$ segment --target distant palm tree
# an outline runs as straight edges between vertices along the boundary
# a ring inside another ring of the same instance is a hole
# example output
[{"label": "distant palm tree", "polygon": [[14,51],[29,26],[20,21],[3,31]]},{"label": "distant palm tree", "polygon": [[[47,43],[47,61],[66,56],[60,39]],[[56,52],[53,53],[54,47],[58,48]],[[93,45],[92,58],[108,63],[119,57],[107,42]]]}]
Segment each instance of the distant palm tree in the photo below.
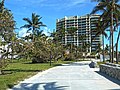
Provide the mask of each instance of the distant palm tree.
[{"label": "distant palm tree", "polygon": [[100,54],[101,50],[102,52],[101,47],[101,43],[98,43],[96,48],[96,52]]},{"label": "distant palm tree", "polygon": [[86,35],[79,35],[78,38],[79,36],[79,41],[81,41],[81,52],[84,52],[85,48],[82,47],[84,47],[84,43],[86,38]]},{"label": "distant palm tree", "polygon": [[73,43],[72,41],[74,41],[74,36],[75,34],[76,36],[76,31],[79,30],[75,27],[71,27],[67,29],[66,28],[67,35],[70,35],[71,37],[71,53],[72,53],[72,47],[74,42]]},{"label": "distant palm tree", "polygon": [[[67,41],[67,36],[66,38],[67,32],[66,34],[66,29],[62,26],[58,32],[57,30],[57,36],[58,36],[60,41],[63,41],[64,38],[66,42]],[[66,45],[67,43],[64,44]]]},{"label": "distant palm tree", "polygon": [[50,37],[52,37],[54,42],[57,43],[62,43],[62,42],[65,37],[65,28],[63,27],[61,27],[60,30],[56,31],[54,29],[52,33],[50,33]]},{"label": "distant palm tree", "polygon": [[101,11],[102,12],[101,17],[103,20],[106,19],[108,19],[108,22],[106,23],[110,23],[108,25],[110,26],[111,40],[110,38],[111,42],[112,46],[111,44],[112,48],[111,46],[112,49],[112,59],[111,57],[112,61],[111,61],[113,64],[114,60],[113,62],[114,56],[114,45],[113,44],[114,40],[113,37],[114,39],[113,33],[114,35],[114,31],[113,26],[117,26],[116,27],[118,26],[118,22],[120,18],[120,5],[118,4],[117,4],[120,0],[91,0],[94,1],[98,2],[98,4],[93,10],[91,14],[93,14],[99,11]]},{"label": "distant palm tree", "polygon": [[39,31],[41,26],[47,26],[45,25],[40,21],[42,17],[39,17],[41,16],[34,14],[36,13],[32,13],[32,18],[31,19],[29,18],[24,18],[22,19],[28,23],[21,27],[22,28],[28,28],[27,32],[31,31],[33,35],[33,40],[32,38],[33,42],[35,39],[34,35],[36,35]]}]

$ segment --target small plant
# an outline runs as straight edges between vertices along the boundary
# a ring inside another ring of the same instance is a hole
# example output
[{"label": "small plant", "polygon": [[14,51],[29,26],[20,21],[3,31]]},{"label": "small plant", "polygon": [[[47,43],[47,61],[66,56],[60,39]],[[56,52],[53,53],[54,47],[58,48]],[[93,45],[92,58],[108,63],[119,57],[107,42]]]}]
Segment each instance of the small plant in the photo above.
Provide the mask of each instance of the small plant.
[{"label": "small plant", "polygon": [[15,85],[11,84],[6,85],[9,87],[7,88],[13,88],[13,86]]}]

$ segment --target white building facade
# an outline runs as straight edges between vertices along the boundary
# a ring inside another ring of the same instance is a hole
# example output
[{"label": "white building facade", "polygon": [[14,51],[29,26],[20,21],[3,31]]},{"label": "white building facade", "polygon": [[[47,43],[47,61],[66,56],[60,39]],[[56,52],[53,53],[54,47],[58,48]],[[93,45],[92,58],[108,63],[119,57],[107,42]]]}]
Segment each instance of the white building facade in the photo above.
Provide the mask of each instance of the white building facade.
[{"label": "white building facade", "polygon": [[[90,53],[96,50],[96,48],[99,43],[101,44],[101,36],[94,37],[96,38],[93,40],[91,39],[95,36],[96,32],[92,31],[96,28],[94,22],[95,24],[95,21],[99,19],[100,15],[95,15],[97,14],[90,15],[88,14],[84,16],[76,16],[66,17],[65,15],[65,17],[61,19],[57,19],[56,24],[56,31],[61,30],[59,29],[63,28],[67,29],[71,27],[75,27],[79,30],[77,30],[75,35],[74,36],[68,35],[70,34],[65,34],[65,36],[62,41],[63,44],[66,45],[70,43],[72,43],[76,46],[82,46],[82,43],[83,41],[90,44],[90,47],[87,48],[87,52],[91,52]],[[84,35],[84,39],[80,39],[82,35],[83,37]]]}]

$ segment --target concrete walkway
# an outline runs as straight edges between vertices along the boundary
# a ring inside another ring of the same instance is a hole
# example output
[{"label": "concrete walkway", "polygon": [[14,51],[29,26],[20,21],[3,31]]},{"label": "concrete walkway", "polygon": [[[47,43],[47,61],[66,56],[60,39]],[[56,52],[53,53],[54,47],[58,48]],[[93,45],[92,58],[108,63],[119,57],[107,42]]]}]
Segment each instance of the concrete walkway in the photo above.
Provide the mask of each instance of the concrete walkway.
[{"label": "concrete walkway", "polygon": [[[50,69],[43,72],[38,73],[38,74],[30,78],[25,80],[19,84],[13,87],[15,88],[8,90],[120,90],[120,81],[118,81],[108,77],[106,78],[99,73],[96,72],[100,70],[97,68],[89,68],[89,65],[86,64],[90,62],[79,62],[81,63],[76,63],[69,65],[65,64],[62,66],[58,66]],[[115,82],[117,83],[114,83]]]}]

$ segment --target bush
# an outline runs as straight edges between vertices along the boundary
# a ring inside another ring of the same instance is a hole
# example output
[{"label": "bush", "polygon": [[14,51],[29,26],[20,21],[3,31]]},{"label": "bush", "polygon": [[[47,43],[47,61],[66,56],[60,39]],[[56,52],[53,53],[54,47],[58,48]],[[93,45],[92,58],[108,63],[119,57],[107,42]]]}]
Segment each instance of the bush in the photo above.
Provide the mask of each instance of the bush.
[{"label": "bush", "polygon": [[38,57],[33,57],[32,59],[32,63],[44,63],[48,61],[44,58]]},{"label": "bush", "polygon": [[65,57],[64,61],[71,61],[75,59],[74,54],[70,53],[72,54],[70,54],[66,56]]}]

